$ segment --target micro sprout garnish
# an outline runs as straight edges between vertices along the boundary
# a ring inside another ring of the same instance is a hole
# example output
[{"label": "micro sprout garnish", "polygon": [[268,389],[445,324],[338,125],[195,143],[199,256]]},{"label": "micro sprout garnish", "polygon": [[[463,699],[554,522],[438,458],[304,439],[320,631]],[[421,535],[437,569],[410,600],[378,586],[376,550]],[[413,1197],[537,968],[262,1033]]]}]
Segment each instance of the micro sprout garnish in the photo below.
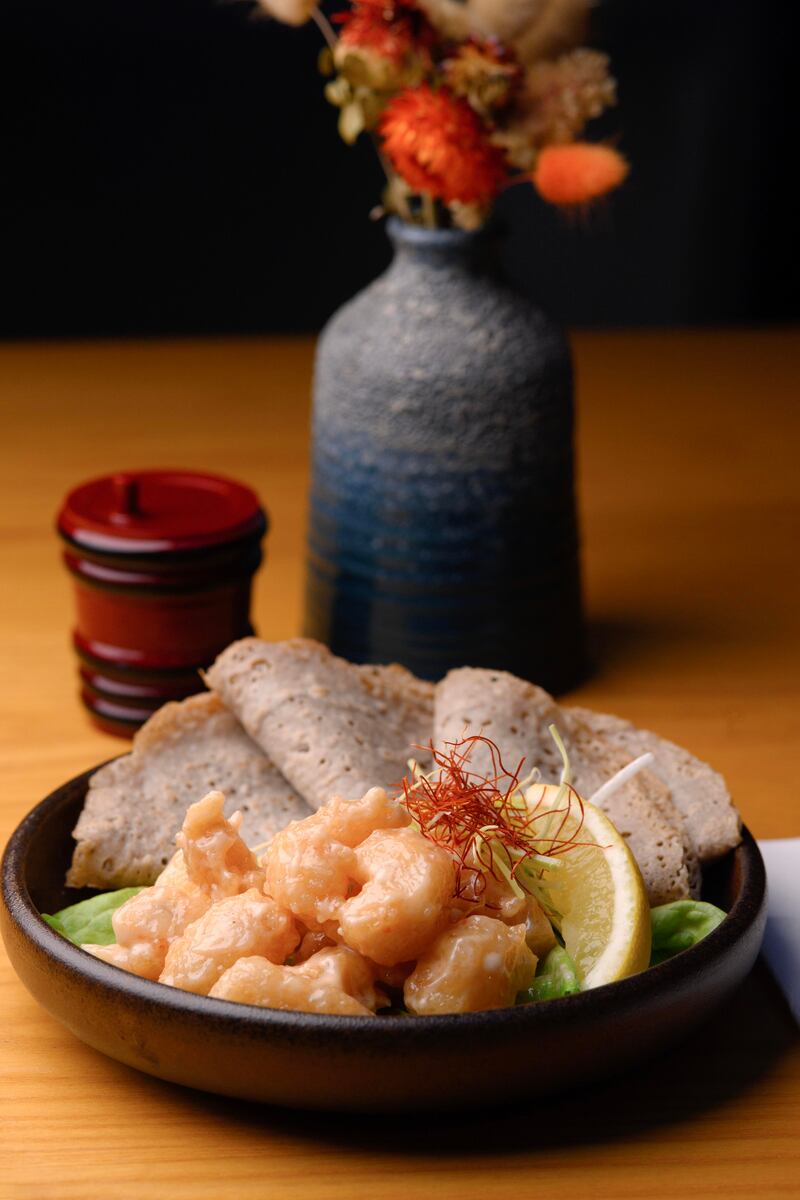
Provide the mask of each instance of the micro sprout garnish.
[{"label": "micro sprout garnish", "polygon": [[514,895],[521,899],[524,898],[525,893],[514,875],[514,867],[502,842],[495,842],[492,847],[493,859],[502,876]]},{"label": "micro sprout garnish", "polygon": [[[474,856],[478,864],[493,874],[496,866],[502,878],[510,888],[513,894],[519,898],[524,898],[524,892],[514,877],[510,856],[503,843],[496,838],[484,836],[485,831],[492,834],[496,831],[495,827],[487,827],[475,836],[473,847]],[[484,855],[484,849],[488,850],[488,862]]]},{"label": "micro sprout garnish", "polygon": [[[562,768],[559,787],[554,800],[548,811],[550,819],[547,823],[547,829],[554,827],[559,816],[562,818],[555,835],[550,837],[551,846],[550,853],[555,854],[561,851],[561,836],[570,814],[572,797],[576,799],[580,809],[579,830],[583,823],[583,804],[579,795],[571,786],[572,773],[568,754],[562,738],[555,724],[551,724],[548,729],[562,758]],[[529,788],[526,794],[527,806],[535,811],[546,793],[544,785],[537,805],[535,798],[535,788]],[[566,840],[564,848],[568,849],[575,844],[574,837]],[[567,807],[562,808],[566,800]]]},{"label": "micro sprout garnish", "polygon": [[541,780],[541,772],[538,767],[534,767],[518,782],[518,797],[524,806],[524,792],[527,788]]},{"label": "micro sprout garnish", "polygon": [[555,724],[550,724],[548,729],[558,749],[561,756],[563,765],[560,780],[562,785],[571,783],[572,775],[569,759],[564,743],[558,730]]}]

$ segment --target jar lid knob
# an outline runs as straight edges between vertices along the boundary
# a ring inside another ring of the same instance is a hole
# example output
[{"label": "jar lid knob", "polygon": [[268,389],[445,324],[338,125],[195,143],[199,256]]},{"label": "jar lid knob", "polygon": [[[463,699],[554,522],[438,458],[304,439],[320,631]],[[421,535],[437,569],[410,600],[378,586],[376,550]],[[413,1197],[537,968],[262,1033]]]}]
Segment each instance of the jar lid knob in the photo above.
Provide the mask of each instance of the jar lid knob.
[{"label": "jar lid knob", "polygon": [[140,484],[138,478],[133,475],[123,473],[112,476],[113,502],[113,510],[110,514],[110,519],[115,523],[124,523],[132,519],[143,515],[140,506]]}]

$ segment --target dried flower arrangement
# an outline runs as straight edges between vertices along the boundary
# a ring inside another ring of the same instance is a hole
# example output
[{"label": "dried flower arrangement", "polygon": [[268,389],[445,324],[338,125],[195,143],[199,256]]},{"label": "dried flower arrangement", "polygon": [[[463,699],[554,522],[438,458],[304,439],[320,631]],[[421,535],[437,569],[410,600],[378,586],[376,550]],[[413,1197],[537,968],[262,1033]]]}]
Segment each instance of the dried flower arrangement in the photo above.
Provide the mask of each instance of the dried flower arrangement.
[{"label": "dried flower arrangement", "polygon": [[484,223],[500,190],[512,183],[530,182],[545,201],[563,207],[582,207],[618,186],[628,174],[628,164],[614,147],[579,140],[587,123],[615,103],[615,83],[605,54],[580,46],[591,0],[355,0],[330,23],[312,0],[257,0],[261,8],[280,21],[297,26],[314,19],[327,39],[320,66],[329,78],[325,95],[340,111],[338,128],[345,142],[353,143],[364,131],[373,135],[388,175],[383,209],[429,227],[452,225],[473,230]]}]

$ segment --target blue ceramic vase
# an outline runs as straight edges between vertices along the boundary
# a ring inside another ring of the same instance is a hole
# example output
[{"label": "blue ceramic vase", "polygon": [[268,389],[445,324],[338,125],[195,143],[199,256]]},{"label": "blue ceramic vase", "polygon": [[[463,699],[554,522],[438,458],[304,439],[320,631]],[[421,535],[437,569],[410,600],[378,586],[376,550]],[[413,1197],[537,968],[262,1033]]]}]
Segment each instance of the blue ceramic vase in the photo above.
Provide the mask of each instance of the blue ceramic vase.
[{"label": "blue ceramic vase", "polygon": [[396,254],[388,270],[334,315],[321,335],[316,358],[305,632],[353,661],[400,662],[424,678],[437,679],[453,666],[474,665],[508,669],[558,692],[576,682],[585,665],[573,472],[573,385],[569,348],[561,329],[507,285],[493,271],[492,239],[484,233],[424,229],[392,219],[387,226]]}]

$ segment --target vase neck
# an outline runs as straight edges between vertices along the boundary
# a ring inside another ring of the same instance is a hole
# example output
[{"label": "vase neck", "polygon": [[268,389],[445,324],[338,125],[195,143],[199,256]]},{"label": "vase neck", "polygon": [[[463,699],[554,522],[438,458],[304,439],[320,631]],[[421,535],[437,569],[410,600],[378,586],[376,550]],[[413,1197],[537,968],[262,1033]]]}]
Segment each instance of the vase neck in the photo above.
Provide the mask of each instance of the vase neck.
[{"label": "vase neck", "polygon": [[492,271],[496,260],[496,237],[488,230],[469,231],[454,229],[430,229],[405,222],[393,216],[387,223],[387,232],[398,260],[419,262],[429,267],[459,267],[474,271]]}]

